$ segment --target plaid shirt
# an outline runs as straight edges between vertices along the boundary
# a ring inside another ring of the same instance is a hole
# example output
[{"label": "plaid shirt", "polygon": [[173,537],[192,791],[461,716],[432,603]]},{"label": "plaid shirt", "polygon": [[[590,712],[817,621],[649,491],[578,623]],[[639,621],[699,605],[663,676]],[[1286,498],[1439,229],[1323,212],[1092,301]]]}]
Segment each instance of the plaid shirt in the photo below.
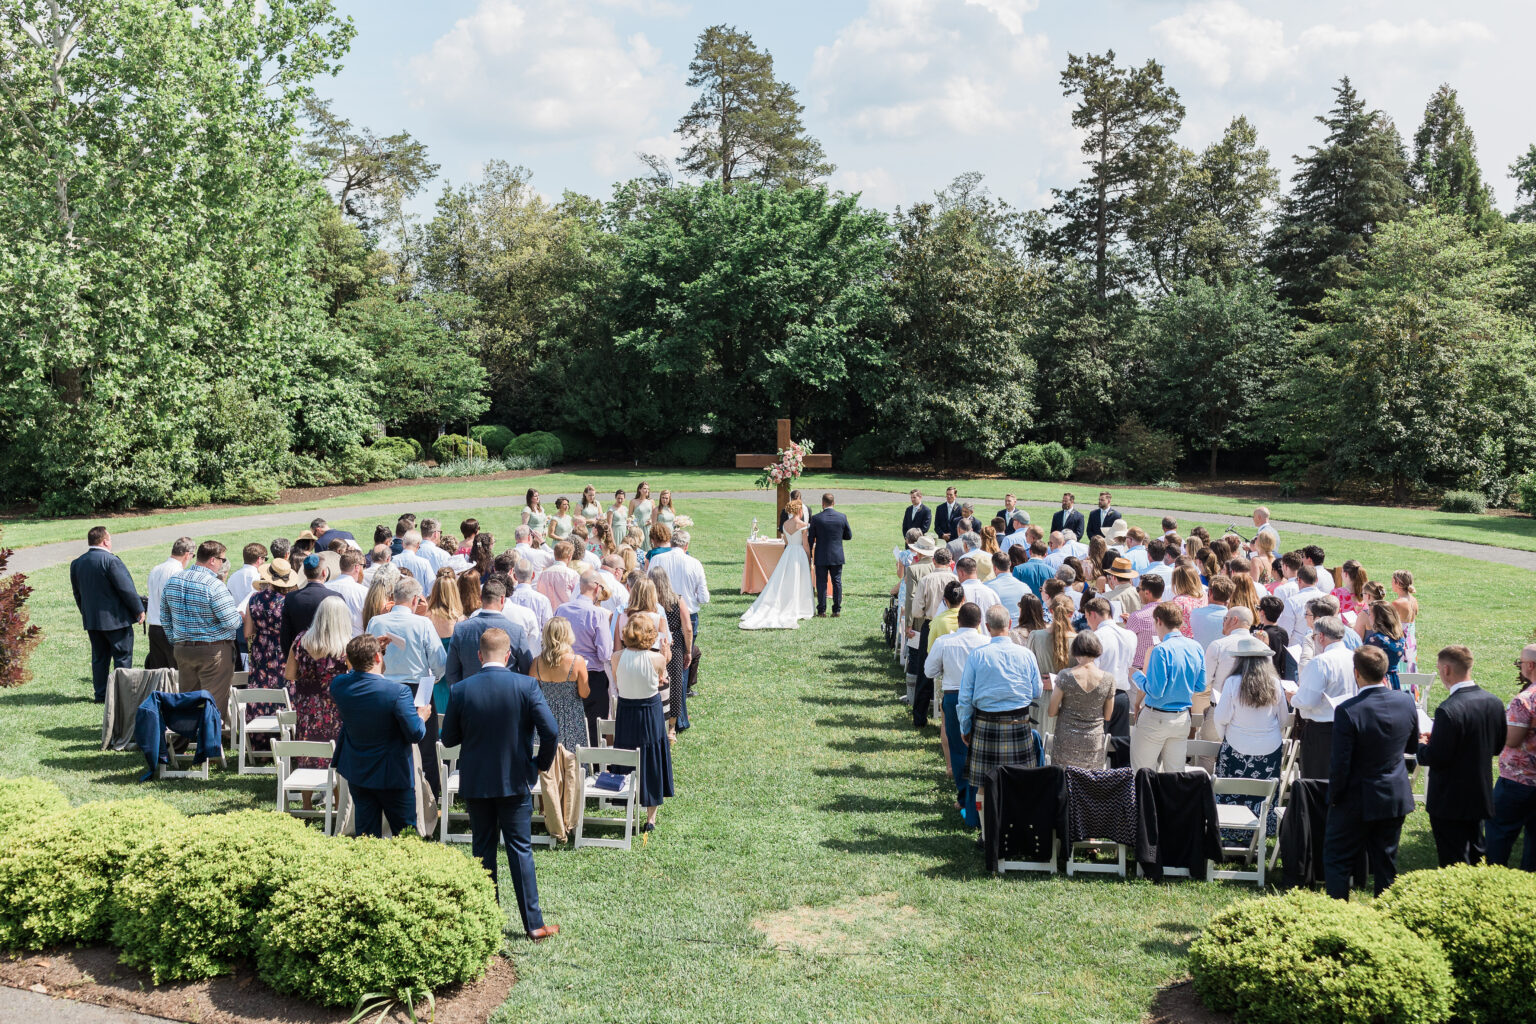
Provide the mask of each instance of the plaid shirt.
[{"label": "plaid shirt", "polygon": [[233,639],[242,619],[227,587],[213,572],[202,566],[196,564],[171,577],[165,585],[161,601],[160,616],[162,626],[172,643],[227,641]]}]

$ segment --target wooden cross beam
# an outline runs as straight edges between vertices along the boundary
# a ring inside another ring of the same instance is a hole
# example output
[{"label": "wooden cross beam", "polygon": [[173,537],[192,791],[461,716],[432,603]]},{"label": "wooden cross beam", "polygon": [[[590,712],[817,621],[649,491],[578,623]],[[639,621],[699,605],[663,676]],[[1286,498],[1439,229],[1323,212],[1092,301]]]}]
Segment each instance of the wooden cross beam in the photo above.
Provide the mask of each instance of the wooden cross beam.
[{"label": "wooden cross beam", "polygon": [[[737,454],[735,464],[737,468],[765,469],[777,463],[780,456],[776,452],[771,454],[755,454],[751,453]],[[793,442],[791,434],[791,420],[785,418],[777,419],[777,450],[787,449]],[[812,454],[805,457],[803,466],[807,469],[832,469],[832,457],[828,454]],[[784,510],[789,500],[790,484],[782,481],[777,487],[777,508],[776,523],[782,520]]]}]

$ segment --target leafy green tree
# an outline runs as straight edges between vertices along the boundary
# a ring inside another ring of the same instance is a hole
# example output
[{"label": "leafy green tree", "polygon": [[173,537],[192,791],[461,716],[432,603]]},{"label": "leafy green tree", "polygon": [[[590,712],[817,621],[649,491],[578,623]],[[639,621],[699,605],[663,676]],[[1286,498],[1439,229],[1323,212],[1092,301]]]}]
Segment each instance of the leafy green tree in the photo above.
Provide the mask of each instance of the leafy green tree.
[{"label": "leafy green tree", "polygon": [[1454,89],[1443,83],[1426,104],[1423,121],[1414,138],[1414,152],[1410,173],[1417,200],[1442,212],[1466,217],[1476,231],[1488,230],[1503,220],[1494,208],[1490,189],[1484,182],[1476,154],[1476,142]]},{"label": "leafy green tree", "polygon": [[807,185],[829,174],[836,168],[827,162],[820,143],[805,133],[800,119],[803,109],[792,86],[775,79],[772,55],[758,48],[748,34],[722,24],[708,27],[700,35],[686,85],[701,91],[675,130],[687,145],[678,163],[686,172],[719,182],[726,193],[741,179],[793,186]]},{"label": "leafy green tree", "polygon": [[366,128],[358,129],[331,110],[331,101],[310,96],[305,99],[305,112],[312,128],[303,148],[305,156],[321,170],[325,180],[334,192],[339,209],[365,229],[380,217],[398,220],[403,203],[420,192],[435,175],[439,166],[428,159],[426,146],[405,131],[381,138]]},{"label": "leafy green tree", "polygon": [[1323,146],[1311,146],[1309,155],[1297,158],[1298,169],[1293,178],[1291,192],[1280,201],[1278,217],[1268,245],[1268,267],[1280,282],[1281,296],[1299,310],[1319,301],[1327,289],[1341,284],[1364,257],[1370,237],[1381,225],[1404,216],[1408,208],[1407,164],[1400,138],[1390,118],[1378,111],[1367,109],[1346,76],[1335,89],[1336,100],[1331,112],[1316,119],[1329,130]]},{"label": "leafy green tree", "polygon": [[1536,144],[1532,144],[1509,168],[1510,176],[1516,181],[1516,197],[1519,202],[1510,216],[1511,221],[1525,223],[1536,223]]}]

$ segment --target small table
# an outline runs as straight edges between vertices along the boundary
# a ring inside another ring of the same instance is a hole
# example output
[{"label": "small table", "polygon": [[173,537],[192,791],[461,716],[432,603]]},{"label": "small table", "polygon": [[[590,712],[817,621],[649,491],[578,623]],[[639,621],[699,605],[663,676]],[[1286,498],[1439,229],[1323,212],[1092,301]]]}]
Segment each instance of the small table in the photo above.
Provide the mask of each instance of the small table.
[{"label": "small table", "polygon": [[742,594],[759,594],[774,571],[786,548],[783,539],[765,539],[749,540],[746,545],[741,590]]}]

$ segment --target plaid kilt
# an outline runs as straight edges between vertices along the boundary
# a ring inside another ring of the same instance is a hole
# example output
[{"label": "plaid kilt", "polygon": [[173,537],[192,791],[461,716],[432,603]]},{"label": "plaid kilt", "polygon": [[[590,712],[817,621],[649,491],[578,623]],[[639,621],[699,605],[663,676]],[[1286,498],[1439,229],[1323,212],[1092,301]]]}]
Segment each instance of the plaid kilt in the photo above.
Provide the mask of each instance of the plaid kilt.
[{"label": "plaid kilt", "polygon": [[994,718],[984,712],[976,712],[973,718],[971,742],[968,748],[967,776],[969,783],[979,789],[983,787],[988,773],[993,769],[1004,766],[1035,767],[1041,765],[1041,757],[1027,710],[1014,717]]}]

